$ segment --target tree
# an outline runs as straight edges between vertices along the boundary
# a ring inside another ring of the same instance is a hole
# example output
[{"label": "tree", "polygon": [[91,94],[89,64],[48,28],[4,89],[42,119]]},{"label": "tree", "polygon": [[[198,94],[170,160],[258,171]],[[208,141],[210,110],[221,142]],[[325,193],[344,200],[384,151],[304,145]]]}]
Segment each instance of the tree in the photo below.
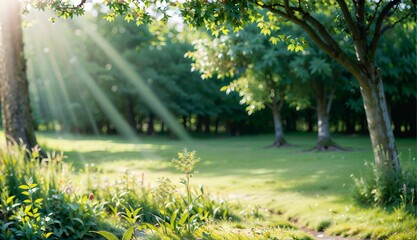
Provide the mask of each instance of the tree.
[{"label": "tree", "polygon": [[0,6],[0,92],[2,108],[2,116],[3,126],[8,142],[21,141],[29,150],[35,147],[37,144],[32,121],[32,115],[29,98],[28,82],[26,75],[26,61],[24,57],[23,43],[20,12],[21,8],[19,1],[1,1]]},{"label": "tree", "polygon": [[332,141],[330,131],[330,114],[334,100],[339,93],[342,92],[342,86],[347,83],[347,79],[344,75],[343,69],[338,65],[332,62],[327,55],[319,51],[320,50],[313,46],[293,58],[289,65],[294,78],[298,80],[298,84],[293,84],[297,86],[297,91],[304,95],[312,95],[315,101],[315,107],[313,107],[317,115],[317,122],[318,138],[316,146],[310,150],[345,150]]},{"label": "tree", "polygon": [[[232,25],[237,29],[250,22],[257,21],[264,33],[270,34],[271,30],[278,29],[282,22],[289,21],[301,27],[309,36],[317,46],[340,64],[355,77],[360,86],[376,163],[380,166],[385,166],[392,171],[400,171],[400,166],[390,119],[388,112],[381,75],[382,70],[375,65],[375,55],[379,41],[384,32],[411,16],[417,3],[413,0],[371,1],[359,0],[346,2],[345,0],[313,1],[288,0],[270,1],[238,0],[230,1],[217,1],[193,0],[183,2],[181,12],[187,22],[194,26],[199,27],[204,25],[216,32],[222,31],[227,32],[227,25]],[[151,12],[145,7],[153,1],[140,4],[132,0],[124,1],[105,1],[110,10],[108,13],[110,18],[122,13],[129,20],[135,20],[139,23],[144,20],[150,19],[151,13],[162,11],[163,18],[167,18],[166,10],[167,4],[158,4]],[[73,7],[60,0],[40,2],[42,8],[48,6],[67,18],[77,14],[82,14],[82,4],[86,2],[83,0],[79,6]],[[338,35],[351,40],[343,46],[335,40]],[[289,45],[290,49],[296,49],[301,45],[294,42]],[[275,42],[281,36],[271,36]],[[351,54],[344,49],[351,49],[356,54]],[[130,9],[130,4],[136,6]]]},{"label": "tree", "polygon": [[[379,41],[384,32],[408,18],[415,10],[415,1],[392,0],[387,2],[383,1],[370,1],[360,0],[347,2],[343,0],[325,1],[293,1],[289,0],[273,1],[263,1],[243,0],[222,2],[218,1],[208,3],[204,1],[196,0],[184,3],[183,13],[187,21],[196,26],[206,25],[210,28],[220,30],[225,29],[224,25],[229,23],[239,27],[253,19],[263,23],[262,27],[264,32],[270,33],[272,28],[278,28],[281,21],[289,21],[303,29],[319,48],[340,64],[355,77],[361,88],[361,93],[367,118],[368,126],[376,163],[380,166],[385,166],[392,171],[400,171],[400,166],[390,119],[387,107],[381,75],[382,70],[375,65],[375,55]],[[337,40],[339,35],[347,38],[351,41],[343,46]],[[263,15],[257,13],[259,8],[268,12],[269,19],[265,19]],[[351,54],[344,49],[353,49],[355,54]]]},{"label": "tree", "polygon": [[282,109],[285,102],[285,98],[290,80],[287,73],[290,70],[281,63],[282,59],[289,59],[293,54],[287,51],[280,46],[274,45],[270,42],[268,38],[259,34],[256,26],[252,25],[237,33],[222,36],[221,39],[211,38],[200,39],[194,43],[195,50],[187,55],[194,60],[193,69],[200,71],[204,79],[215,75],[219,78],[231,77],[235,79],[221,89],[229,93],[233,91],[238,92],[241,97],[240,103],[245,104],[249,115],[266,107],[271,111],[273,118],[275,137],[272,147],[280,147],[289,145],[284,136],[282,116]]}]

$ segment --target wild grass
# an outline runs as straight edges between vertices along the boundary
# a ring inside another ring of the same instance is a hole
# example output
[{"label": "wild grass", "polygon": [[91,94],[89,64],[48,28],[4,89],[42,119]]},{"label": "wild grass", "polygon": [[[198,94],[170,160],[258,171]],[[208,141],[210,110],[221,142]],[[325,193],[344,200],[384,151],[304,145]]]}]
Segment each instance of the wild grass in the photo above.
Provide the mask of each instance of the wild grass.
[{"label": "wild grass", "polygon": [[[161,175],[176,180],[180,177],[170,160],[184,147],[196,150],[203,161],[198,168],[200,173],[193,178],[194,186],[202,184],[214,194],[236,201],[246,206],[245,212],[258,213],[264,226],[274,222],[290,220],[294,224],[316,230],[322,230],[329,234],[364,238],[391,238],[395,239],[399,236],[406,236],[410,238],[417,238],[417,220],[404,209],[391,207],[376,207],[355,202],[353,198],[353,183],[351,175],[359,176],[365,173],[364,163],[373,161],[371,145],[369,139],[363,136],[346,136],[336,135],[334,139],[339,145],[354,148],[349,152],[306,152],[302,151],[314,145],[316,139],[314,134],[288,134],[288,141],[297,146],[280,149],[265,149],[271,142],[273,137],[268,135],[248,136],[237,138],[215,138],[186,142],[169,140],[163,137],[147,137],[139,139],[139,143],[126,141],[118,137],[97,137],[65,135],[58,137],[54,134],[41,134],[40,141],[42,145],[52,149],[63,150],[74,167],[80,180],[77,184],[82,186],[86,184],[84,168],[85,164],[94,164],[98,170],[94,177],[99,184],[107,179],[114,179],[121,176],[126,169],[140,179],[144,172],[144,185],[153,185]],[[397,146],[403,166],[415,163],[416,147],[416,139],[397,139]],[[245,230],[252,228],[254,223],[246,225],[241,223]]]}]

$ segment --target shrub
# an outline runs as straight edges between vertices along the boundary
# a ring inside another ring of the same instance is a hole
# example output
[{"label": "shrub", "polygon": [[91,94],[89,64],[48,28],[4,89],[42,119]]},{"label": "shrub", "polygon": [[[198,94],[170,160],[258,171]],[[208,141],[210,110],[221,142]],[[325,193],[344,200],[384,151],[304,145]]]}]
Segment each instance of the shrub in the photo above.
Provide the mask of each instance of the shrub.
[{"label": "shrub", "polygon": [[365,165],[368,169],[368,174],[359,178],[352,176],[355,186],[355,198],[361,202],[379,205],[401,205],[408,208],[415,213],[415,206],[417,205],[417,201],[415,196],[415,192],[417,188],[417,167],[414,159],[411,159],[411,164],[402,166],[402,172],[396,172],[384,166],[379,166],[373,163],[365,163]]},{"label": "shrub", "polygon": [[90,200],[87,195],[77,196],[74,192],[69,177],[71,167],[62,161],[64,157],[62,153],[50,153],[47,158],[40,160],[39,155],[39,148],[34,148],[29,156],[22,145],[2,145],[0,149],[0,221],[1,227],[0,239],[45,239],[51,236],[61,239],[82,239],[95,238],[90,231],[100,228],[101,216],[104,212],[102,204]]}]

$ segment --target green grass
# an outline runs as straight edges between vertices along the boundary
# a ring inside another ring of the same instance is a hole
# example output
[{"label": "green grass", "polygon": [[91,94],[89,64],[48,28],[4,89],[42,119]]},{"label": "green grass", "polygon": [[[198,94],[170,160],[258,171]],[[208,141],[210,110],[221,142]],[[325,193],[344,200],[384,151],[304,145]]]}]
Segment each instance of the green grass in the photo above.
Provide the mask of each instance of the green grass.
[{"label": "green grass", "polygon": [[[170,177],[177,186],[179,175],[170,162],[183,147],[196,151],[202,161],[197,167],[199,172],[193,179],[193,185],[202,184],[212,192],[231,199],[235,199],[248,206],[248,211],[254,210],[259,211],[266,216],[265,222],[272,223],[283,219],[290,220],[300,226],[318,230],[325,230],[328,234],[348,236],[353,235],[362,238],[386,238],[390,236],[394,238],[403,235],[417,238],[417,218],[407,215],[404,211],[391,208],[386,209],[359,205],[352,198],[353,182],[350,175],[360,176],[365,170],[364,163],[373,161],[371,145],[369,139],[363,136],[335,136],[334,140],[342,146],[354,148],[352,152],[303,152],[314,145],[316,139],[314,134],[289,134],[287,140],[297,146],[281,149],[264,148],[272,143],[272,136],[266,135],[231,138],[215,138],[186,142],[169,140],[163,137],[146,137],[139,139],[138,143],[129,142],[117,137],[93,137],[68,135],[58,136],[54,134],[39,134],[40,143],[50,149],[63,150],[80,175],[85,164],[95,164],[101,171],[97,184],[101,183],[103,177],[110,178],[122,175],[126,169],[141,178],[143,172],[146,184],[152,185],[158,176]],[[416,164],[410,160],[416,157],[416,139],[397,139],[397,145],[403,165]]]}]

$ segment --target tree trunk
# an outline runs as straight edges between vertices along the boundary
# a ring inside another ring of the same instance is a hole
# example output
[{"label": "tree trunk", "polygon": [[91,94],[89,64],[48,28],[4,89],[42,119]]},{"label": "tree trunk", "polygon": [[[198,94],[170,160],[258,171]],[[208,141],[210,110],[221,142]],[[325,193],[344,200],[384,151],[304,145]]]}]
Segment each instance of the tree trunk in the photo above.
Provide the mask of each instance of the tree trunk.
[{"label": "tree trunk", "polygon": [[129,95],[129,97],[127,97],[127,108],[128,120],[130,127],[131,125],[132,130],[136,132],[135,113],[134,108],[134,104],[132,99]]},{"label": "tree trunk", "polygon": [[144,123],[143,123],[145,119],[139,115],[137,119],[136,118],[137,123],[136,124],[136,128],[138,133],[144,133],[143,127],[144,125]]},{"label": "tree trunk", "polygon": [[20,6],[19,1],[0,1],[0,92],[2,108],[2,116],[3,126],[5,133],[8,138],[8,142],[14,142],[10,139],[23,142],[29,150],[36,146],[37,142],[32,121],[32,114],[30,106],[28,84],[26,73],[26,64],[24,55],[21,24],[20,11]]},{"label": "tree trunk", "polygon": [[215,121],[215,123],[214,134],[217,135],[218,133],[220,121],[220,119],[218,116]]},{"label": "tree trunk", "polygon": [[273,116],[274,125],[275,135],[275,139],[273,144],[272,147],[280,147],[288,145],[287,142],[284,137],[284,133],[282,123],[281,114],[282,104],[274,104],[271,108]]},{"label": "tree trunk", "polygon": [[205,126],[205,132],[206,134],[210,134],[210,116],[206,116],[204,120]]},{"label": "tree trunk", "polygon": [[331,140],[330,131],[329,115],[331,107],[332,101],[332,94],[330,95],[328,100],[326,102],[326,96],[324,87],[321,83],[313,82],[313,90],[314,88],[317,104],[316,108],[317,110],[318,136],[318,140],[316,146],[309,150],[311,151],[314,150],[320,151],[337,150],[347,150],[340,147],[335,143]]},{"label": "tree trunk", "polygon": [[317,99],[317,110],[318,130],[318,140],[317,147],[320,147],[326,149],[330,146],[332,142],[330,134],[329,121],[329,115],[326,110],[326,106],[325,101],[324,99]]},{"label": "tree trunk", "polygon": [[201,115],[197,115],[196,128],[195,132],[196,131],[198,133],[202,132],[203,121],[203,117]]},{"label": "tree trunk", "polygon": [[163,121],[161,121],[161,128],[160,133],[164,133],[165,131],[165,125]]},{"label": "tree trunk", "polygon": [[153,135],[154,133],[154,115],[152,114],[150,114],[148,118],[147,131],[147,135]]},{"label": "tree trunk", "polygon": [[395,144],[394,136],[388,111],[382,81],[379,75],[379,71],[375,71],[370,78],[364,78],[360,81],[362,98],[363,98],[364,106],[367,118],[368,128],[370,135],[376,163],[380,166],[390,166],[397,171],[400,171],[400,166],[397,152]]}]

